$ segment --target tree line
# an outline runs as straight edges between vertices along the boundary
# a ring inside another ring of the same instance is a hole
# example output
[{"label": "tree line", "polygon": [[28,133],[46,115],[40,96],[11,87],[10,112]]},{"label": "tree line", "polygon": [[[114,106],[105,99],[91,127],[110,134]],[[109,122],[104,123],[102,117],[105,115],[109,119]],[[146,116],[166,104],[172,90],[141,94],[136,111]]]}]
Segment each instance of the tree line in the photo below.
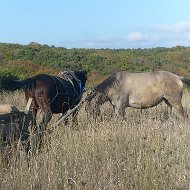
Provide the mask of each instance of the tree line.
[{"label": "tree line", "polygon": [[140,49],[83,49],[81,48],[67,49],[63,47],[59,47],[43,45],[33,42],[27,45],[0,43],[0,78],[7,78],[22,79],[42,73],[53,74],[57,74],[61,70],[66,70],[85,69],[89,73],[90,83],[97,83],[99,82],[112,73],[119,70],[127,70],[133,72],[141,72],[157,70],[166,70],[184,76],[190,76],[190,48],[188,47],[178,46],[170,48],[159,47],[155,48]]}]

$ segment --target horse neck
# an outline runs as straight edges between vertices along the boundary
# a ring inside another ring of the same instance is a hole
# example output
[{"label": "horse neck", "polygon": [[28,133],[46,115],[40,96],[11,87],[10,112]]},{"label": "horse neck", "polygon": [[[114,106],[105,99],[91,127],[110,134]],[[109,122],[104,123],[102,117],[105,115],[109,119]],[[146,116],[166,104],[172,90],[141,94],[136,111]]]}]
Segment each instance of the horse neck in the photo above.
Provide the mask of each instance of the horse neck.
[{"label": "horse neck", "polygon": [[80,90],[80,94],[82,94],[85,84],[82,80],[81,81],[77,75],[76,75],[74,71],[67,71],[65,72],[60,72],[58,75],[58,77],[62,78],[64,80],[69,81],[72,85],[74,88],[74,81],[76,81],[78,85]]}]

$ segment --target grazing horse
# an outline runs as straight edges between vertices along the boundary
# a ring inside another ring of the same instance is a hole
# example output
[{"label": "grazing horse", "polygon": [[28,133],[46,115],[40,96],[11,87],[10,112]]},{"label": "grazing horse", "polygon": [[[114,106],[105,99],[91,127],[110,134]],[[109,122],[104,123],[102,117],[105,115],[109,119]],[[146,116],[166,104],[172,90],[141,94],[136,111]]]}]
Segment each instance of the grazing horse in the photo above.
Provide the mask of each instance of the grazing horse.
[{"label": "grazing horse", "polygon": [[161,102],[164,101],[170,108],[174,107],[179,114],[184,118],[187,118],[187,114],[184,110],[181,103],[183,90],[183,82],[188,85],[190,85],[190,79],[180,76],[178,76],[170,72],[162,71],[158,71],[143,73],[132,73],[125,71],[121,71],[112,75],[100,84],[88,95],[85,108],[87,112],[96,116],[100,113],[100,107],[104,102],[109,101],[113,106],[116,115],[124,117],[125,108],[128,107],[143,109],[149,108],[157,105]]},{"label": "grazing horse", "polygon": [[37,111],[40,107],[43,113],[43,118],[39,125],[41,130],[45,130],[48,123],[51,119],[53,114],[63,113],[63,114],[74,107],[80,102],[85,85],[87,79],[87,75],[86,71],[79,70],[81,71],[70,71],[62,72],[57,76],[53,76],[45,74],[41,74],[24,80],[2,80],[1,83],[3,89],[12,91],[23,88],[25,91],[25,96],[27,103],[29,99],[32,99],[31,108],[32,106],[32,111],[34,119],[34,126],[36,126],[36,121]]}]

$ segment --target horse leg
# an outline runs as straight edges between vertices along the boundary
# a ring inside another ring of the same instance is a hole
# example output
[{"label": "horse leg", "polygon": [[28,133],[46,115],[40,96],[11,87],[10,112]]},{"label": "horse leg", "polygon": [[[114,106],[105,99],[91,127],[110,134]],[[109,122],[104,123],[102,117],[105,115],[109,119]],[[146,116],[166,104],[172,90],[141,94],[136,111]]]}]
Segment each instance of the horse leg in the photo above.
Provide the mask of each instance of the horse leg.
[{"label": "horse leg", "polygon": [[52,116],[53,115],[48,112],[47,112],[45,113],[44,114],[42,120],[40,123],[38,128],[34,131],[33,130],[33,135],[31,137],[28,147],[29,148],[33,151],[34,151],[38,148],[41,148],[43,140],[44,134],[43,132],[46,130],[47,123],[51,120]]},{"label": "horse leg", "polygon": [[[168,100],[166,99],[164,99],[165,104],[166,102],[167,108],[167,114],[168,112],[170,116],[172,113],[172,106]],[[169,107],[169,112],[168,110]]]},{"label": "horse leg", "polygon": [[185,112],[183,107],[181,103],[181,100],[180,102],[174,103],[173,106],[181,116],[185,119],[189,118],[188,117],[187,113]]},{"label": "horse leg", "polygon": [[37,113],[38,109],[33,101],[32,110],[32,118],[33,116],[31,130],[30,132],[32,133],[28,141],[26,142],[25,147],[26,152],[29,153],[29,150],[31,150],[33,146],[33,136],[35,132],[35,130],[36,132],[38,128],[37,127]]},{"label": "horse leg", "polygon": [[37,120],[36,122],[37,118],[37,111],[38,109],[37,108],[33,108],[32,110],[33,120],[32,126],[35,128],[37,125]]},{"label": "horse leg", "polygon": [[[32,118],[33,116],[32,121],[32,130],[36,130],[35,129],[37,126],[37,116],[38,106],[35,99],[31,98],[28,94],[28,92],[25,92],[26,99],[27,103],[26,110],[24,111],[29,112],[31,107],[32,109]],[[31,103],[28,102],[31,101]]]},{"label": "horse leg", "polygon": [[118,106],[114,106],[116,116],[119,117],[124,118],[125,109],[126,108],[122,105]]},{"label": "horse leg", "polygon": [[114,109],[116,116],[121,118],[124,119],[125,109],[126,102],[123,97],[119,97],[119,99],[117,98],[115,98],[112,102],[113,107],[114,105]]},{"label": "horse leg", "polygon": [[45,112],[43,116],[42,120],[39,125],[39,127],[41,131],[45,131],[48,123],[51,119],[52,117],[52,113],[50,112]]},{"label": "horse leg", "polygon": [[185,119],[189,118],[188,117],[188,116],[184,109],[182,105],[181,100],[175,101],[168,100],[169,102],[175,109],[178,113],[180,115]]}]

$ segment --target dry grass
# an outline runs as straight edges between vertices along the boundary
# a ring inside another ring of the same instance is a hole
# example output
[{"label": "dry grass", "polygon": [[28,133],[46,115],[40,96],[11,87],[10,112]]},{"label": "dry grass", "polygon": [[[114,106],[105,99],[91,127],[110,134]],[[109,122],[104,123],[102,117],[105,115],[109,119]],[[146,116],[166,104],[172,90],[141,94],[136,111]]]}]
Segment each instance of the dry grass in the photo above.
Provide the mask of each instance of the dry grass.
[{"label": "dry grass", "polygon": [[[1,154],[0,171],[0,190],[7,190],[28,189],[35,190],[56,190],[60,189],[97,190],[103,189],[110,190],[158,190],[167,189],[186,190],[190,189],[190,127],[189,120],[185,121],[181,119],[177,118],[175,114],[170,115],[166,114],[166,105],[161,105],[154,108],[142,111],[133,109],[126,109],[126,121],[119,121],[115,118],[110,107],[107,105],[103,107],[103,121],[95,123],[93,120],[87,120],[85,111],[82,109],[79,116],[79,125],[76,127],[70,126],[58,128],[55,132],[44,139],[44,148],[29,157],[28,158],[22,149],[22,146],[18,144],[17,149],[13,147],[8,166],[3,160],[3,153]],[[23,94],[17,92],[13,94],[2,94],[1,97],[5,102],[13,103],[23,110],[25,105],[23,98]],[[183,100],[183,104],[190,114],[189,103],[190,105],[190,99],[187,92]]]}]

